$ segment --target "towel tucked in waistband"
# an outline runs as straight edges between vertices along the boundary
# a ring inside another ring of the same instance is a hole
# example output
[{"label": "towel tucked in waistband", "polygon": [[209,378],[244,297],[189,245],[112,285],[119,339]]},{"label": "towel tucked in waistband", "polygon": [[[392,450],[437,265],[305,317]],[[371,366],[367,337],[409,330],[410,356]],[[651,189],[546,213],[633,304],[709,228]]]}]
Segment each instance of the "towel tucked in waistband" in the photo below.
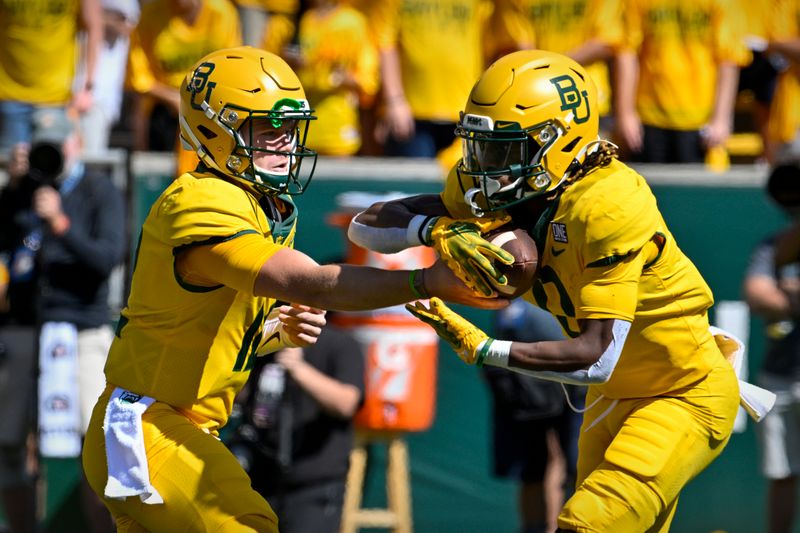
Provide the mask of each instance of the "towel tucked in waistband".
[{"label": "towel tucked in waistband", "polygon": [[146,504],[163,504],[163,499],[151,484],[142,428],[142,415],[155,400],[149,397],[139,395],[118,387],[113,392],[106,408],[104,423],[105,442],[108,468],[108,478],[104,493],[107,498],[123,499],[130,496],[138,496]]}]

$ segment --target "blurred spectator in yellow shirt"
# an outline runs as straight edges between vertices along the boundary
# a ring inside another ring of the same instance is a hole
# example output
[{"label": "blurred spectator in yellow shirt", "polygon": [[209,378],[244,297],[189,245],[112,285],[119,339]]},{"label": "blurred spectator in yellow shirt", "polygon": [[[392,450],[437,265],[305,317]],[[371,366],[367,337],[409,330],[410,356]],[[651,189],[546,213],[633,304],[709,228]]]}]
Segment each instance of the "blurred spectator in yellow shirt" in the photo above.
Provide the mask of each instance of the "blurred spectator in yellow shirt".
[{"label": "blurred spectator in yellow shirt", "polygon": [[[102,15],[99,0],[0,0],[0,152],[6,152],[19,143],[29,143],[36,123],[64,121],[69,106],[81,115],[91,106],[93,79],[102,37]],[[84,78],[83,83],[73,91],[73,81],[78,63],[83,63],[90,74]],[[77,37],[79,29],[85,30],[86,38],[80,48]]]},{"label": "blurred spectator in yellow shirt", "polygon": [[800,160],[800,140],[797,135],[800,130],[800,0],[778,0],[775,15],[771,18],[774,22],[772,32],[765,54],[777,54],[788,61],[788,68],[779,75],[775,95],[773,99],[770,112],[769,135],[771,140],[776,143],[776,161],[780,162]]},{"label": "blurred spectator in yellow shirt", "polygon": [[241,45],[241,39],[238,14],[234,6],[227,0],[153,0],[143,5],[140,22],[132,34],[129,64],[129,83],[132,89],[141,96],[134,122],[135,148],[141,150],[168,151],[178,149],[178,174],[194,168],[197,160],[192,152],[180,150],[178,140],[178,127],[179,87],[186,74],[200,58],[215,50]]},{"label": "blurred spectator in yellow shirt", "polygon": [[308,146],[325,155],[348,156],[357,153],[362,143],[359,111],[361,107],[371,105],[379,86],[377,50],[370,41],[368,23],[364,14],[351,6],[347,0],[312,0],[310,8],[302,15],[299,25],[299,41],[298,74],[305,88],[308,99],[319,118],[309,132]]},{"label": "blurred spectator in yellow shirt", "polygon": [[455,123],[473,85],[483,69],[483,25],[491,13],[492,4],[484,0],[384,0],[370,5],[370,22],[374,24],[379,48],[383,108],[382,119],[376,130],[379,142],[383,143],[385,155],[430,158],[453,143]]},{"label": "blurred spectator in yellow shirt", "polygon": [[243,44],[260,48],[279,55],[283,52],[284,48],[293,38],[297,30],[296,22],[300,6],[299,0],[234,0],[240,16]]},{"label": "blurred spectator in yellow shirt", "polygon": [[627,0],[625,12],[625,45],[616,62],[615,115],[618,138],[631,159],[645,162],[666,163],[704,162],[706,150],[722,145],[731,133],[739,67],[750,60],[743,39],[743,31],[733,13],[734,0]]},{"label": "blurred spectator in yellow shirt", "polygon": [[759,3],[748,0],[738,0],[736,12],[741,18],[744,31],[744,42],[750,51],[752,60],[740,70],[736,107],[738,120],[740,116],[753,122],[751,127],[746,124],[738,126],[734,122],[734,133],[748,131],[757,132],[763,148],[758,156],[768,162],[775,162],[775,143],[769,134],[769,127],[772,101],[776,90],[778,75],[786,66],[786,61],[781,55],[767,51],[768,44],[778,24],[775,17],[779,0],[769,0]]},{"label": "blurred spectator in yellow shirt", "polygon": [[[525,22],[530,25],[526,38],[533,43],[531,47],[565,54],[584,66],[597,87],[599,111],[601,118],[601,136],[605,136],[604,132],[610,131],[609,116],[611,109],[611,88],[608,64],[623,43],[623,9],[622,0],[505,0],[517,4],[516,10],[521,10]],[[513,50],[503,50],[506,53]]]}]

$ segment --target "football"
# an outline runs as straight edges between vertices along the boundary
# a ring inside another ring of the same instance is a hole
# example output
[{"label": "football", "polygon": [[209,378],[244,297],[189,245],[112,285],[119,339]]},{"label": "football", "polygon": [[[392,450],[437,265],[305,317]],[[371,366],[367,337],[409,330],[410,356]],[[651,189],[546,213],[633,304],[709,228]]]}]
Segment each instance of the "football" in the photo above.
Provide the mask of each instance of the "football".
[{"label": "football", "polygon": [[483,236],[486,240],[510,253],[516,260],[510,265],[500,264],[500,269],[507,279],[507,284],[503,286],[490,282],[501,296],[508,298],[515,298],[530,290],[537,273],[538,265],[538,252],[535,242],[525,230],[506,225],[489,232]]}]

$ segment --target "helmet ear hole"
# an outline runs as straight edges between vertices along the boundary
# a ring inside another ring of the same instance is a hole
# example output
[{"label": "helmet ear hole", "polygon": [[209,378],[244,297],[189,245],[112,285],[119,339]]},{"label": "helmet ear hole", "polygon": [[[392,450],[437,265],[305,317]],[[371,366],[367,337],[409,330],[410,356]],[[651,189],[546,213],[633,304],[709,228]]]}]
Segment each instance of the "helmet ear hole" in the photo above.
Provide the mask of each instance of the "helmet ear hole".
[{"label": "helmet ear hole", "polygon": [[581,141],[582,137],[576,137],[563,148],[562,147],[562,152],[567,153],[572,152],[577,145]]},{"label": "helmet ear hole", "polygon": [[201,124],[197,126],[197,130],[207,139],[213,139],[217,137],[217,134],[205,126]]}]

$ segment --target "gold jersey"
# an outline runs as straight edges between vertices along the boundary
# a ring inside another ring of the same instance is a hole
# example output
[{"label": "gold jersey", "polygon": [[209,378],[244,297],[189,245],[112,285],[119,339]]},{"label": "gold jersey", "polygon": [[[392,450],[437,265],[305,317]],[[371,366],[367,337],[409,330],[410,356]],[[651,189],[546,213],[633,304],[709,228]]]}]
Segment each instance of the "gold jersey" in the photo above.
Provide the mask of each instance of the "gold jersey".
[{"label": "gold jersey", "polygon": [[71,88],[74,76],[77,52],[76,45],[80,5],[78,0],[66,0],[55,2],[44,0],[0,0],[0,100],[13,100],[36,104],[64,105],[71,98]]},{"label": "gold jersey", "polygon": [[[171,405],[202,427],[214,431],[226,423],[236,394],[245,382],[260,344],[264,320],[275,303],[273,299],[253,296],[254,280],[266,260],[283,247],[293,245],[296,210],[281,223],[269,219],[255,197],[235,185],[209,174],[188,172],[175,180],[154,203],[143,225],[137,250],[129,299],[123,311],[105,368],[107,382]],[[207,264],[187,268],[188,275],[180,275],[175,259],[179,252],[214,243],[252,243],[257,237],[257,243],[231,260],[221,260],[210,269]],[[192,272],[213,270],[216,283],[197,284]]]},{"label": "gold jersey", "polygon": [[[531,291],[524,295],[525,299],[547,310],[558,319],[566,335],[574,337],[580,333],[578,321],[584,319],[620,319],[632,322],[620,359],[609,381],[596,387],[609,398],[633,398],[667,394],[697,382],[707,374],[721,355],[709,331],[707,311],[713,303],[712,293],[693,263],[679,249],[657,208],[656,200],[643,177],[615,159],[610,165],[595,170],[562,191],[531,230],[540,252],[538,276]],[[469,183],[460,183],[457,173],[452,172],[442,196],[446,206],[455,216],[464,216],[463,189],[471,187]]]}]

